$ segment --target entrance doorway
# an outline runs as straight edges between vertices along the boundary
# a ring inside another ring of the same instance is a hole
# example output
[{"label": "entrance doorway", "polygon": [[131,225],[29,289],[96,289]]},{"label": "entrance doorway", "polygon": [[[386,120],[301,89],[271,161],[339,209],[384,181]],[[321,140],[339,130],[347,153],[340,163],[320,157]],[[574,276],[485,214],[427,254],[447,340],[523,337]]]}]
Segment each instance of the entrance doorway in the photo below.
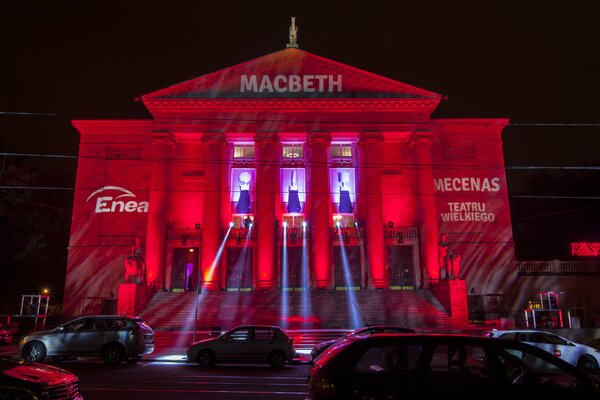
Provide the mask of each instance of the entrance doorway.
[{"label": "entrance doorway", "polygon": [[198,248],[175,248],[174,251],[172,275],[172,289],[177,290],[186,290],[191,291],[196,290],[198,279],[197,279],[200,272],[198,269]]},{"label": "entrance doorway", "polygon": [[389,273],[389,285],[390,289],[415,289],[415,281],[413,261],[413,246],[406,245],[387,246],[387,254]]},{"label": "entrance doorway", "polygon": [[[343,290],[351,289],[355,290],[360,289],[361,282],[360,277],[360,246],[346,246],[342,248],[341,246],[334,246],[335,285],[336,289]],[[350,284],[348,288],[346,276],[346,267],[344,266],[343,249],[346,253],[348,262],[347,269]]]},{"label": "entrance doorway", "polygon": [[[287,286],[283,287],[284,291],[286,289],[292,290],[297,289],[302,289],[302,252],[303,248],[299,246],[293,247],[287,247]],[[282,252],[282,262],[283,260],[283,250]],[[282,278],[283,276],[283,269],[282,271]],[[283,267],[283,261],[282,263],[282,269]],[[283,286],[283,279],[282,284]]]},{"label": "entrance doorway", "polygon": [[250,247],[227,247],[227,277],[226,286],[227,290],[238,291],[252,290],[252,271],[253,249]]}]

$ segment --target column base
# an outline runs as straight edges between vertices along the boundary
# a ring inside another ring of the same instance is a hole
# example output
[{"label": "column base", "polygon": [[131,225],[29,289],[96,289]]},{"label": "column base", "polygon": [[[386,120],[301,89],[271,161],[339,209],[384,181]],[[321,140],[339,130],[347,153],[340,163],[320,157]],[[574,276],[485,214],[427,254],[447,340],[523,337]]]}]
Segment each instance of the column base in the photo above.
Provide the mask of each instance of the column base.
[{"label": "column base", "polygon": [[274,282],[269,280],[264,280],[266,281],[260,281],[256,282],[255,290],[274,290],[275,288],[275,284]]},{"label": "column base", "polygon": [[373,279],[371,284],[368,286],[375,289],[388,289],[389,287],[389,283],[387,279]]},{"label": "column base", "polygon": [[211,292],[220,291],[221,289],[217,281],[209,281],[207,282],[203,282],[202,287],[201,286],[202,291],[207,291]]},{"label": "column base", "polygon": [[331,288],[331,284],[330,284],[329,280],[324,280],[320,281],[317,281],[315,284],[314,288],[317,289],[327,289]]}]

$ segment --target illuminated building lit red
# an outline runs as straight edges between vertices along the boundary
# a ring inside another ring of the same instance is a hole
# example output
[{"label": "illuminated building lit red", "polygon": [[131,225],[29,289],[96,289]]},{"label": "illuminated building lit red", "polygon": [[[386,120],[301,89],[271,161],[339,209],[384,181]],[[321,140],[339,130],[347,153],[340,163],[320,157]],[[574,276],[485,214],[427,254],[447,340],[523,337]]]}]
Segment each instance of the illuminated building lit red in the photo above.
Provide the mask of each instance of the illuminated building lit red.
[{"label": "illuminated building lit red", "polygon": [[[137,238],[146,263],[145,280],[156,290],[229,290],[281,290],[282,223],[287,222],[290,269],[289,286],[300,285],[298,269],[303,244],[309,247],[310,287],[328,290],[345,289],[337,222],[343,238],[354,285],[362,290],[379,289],[401,290],[432,286],[441,278],[438,258],[440,235],[445,234],[452,257],[460,254],[460,279],[482,292],[501,292],[514,257],[501,135],[508,119],[441,119],[432,117],[443,96],[292,48],[287,49],[147,94],[140,99],[153,117],[146,119],[72,120],[81,135],[65,294],[65,310],[68,315],[80,314],[85,298],[106,297],[124,282],[124,259],[135,251]],[[220,259],[214,260],[232,220],[232,226]],[[307,243],[303,243],[303,222],[307,223]]]}]

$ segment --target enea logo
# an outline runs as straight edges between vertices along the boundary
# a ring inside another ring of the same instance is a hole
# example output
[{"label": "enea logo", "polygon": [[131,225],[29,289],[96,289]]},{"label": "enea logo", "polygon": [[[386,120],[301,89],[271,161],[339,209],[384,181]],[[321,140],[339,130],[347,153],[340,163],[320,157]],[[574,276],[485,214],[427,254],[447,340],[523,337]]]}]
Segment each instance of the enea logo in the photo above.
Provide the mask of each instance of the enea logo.
[{"label": "enea logo", "polygon": [[114,186],[105,186],[93,192],[86,200],[86,203],[95,196],[108,191],[117,191],[118,195],[115,197],[103,195],[97,197],[95,209],[95,213],[110,213],[123,212],[130,213],[134,212],[143,213],[147,213],[149,208],[149,202],[145,201],[138,202],[135,200],[117,200],[121,198],[134,198],[137,196],[130,191],[120,187]]}]

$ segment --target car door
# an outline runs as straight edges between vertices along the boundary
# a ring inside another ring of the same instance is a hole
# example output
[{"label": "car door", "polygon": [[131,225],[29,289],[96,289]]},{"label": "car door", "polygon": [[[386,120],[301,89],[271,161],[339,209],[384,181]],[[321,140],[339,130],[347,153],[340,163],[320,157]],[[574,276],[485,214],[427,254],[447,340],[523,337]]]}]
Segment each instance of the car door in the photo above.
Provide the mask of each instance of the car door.
[{"label": "car door", "polygon": [[247,361],[251,359],[248,354],[249,350],[250,328],[246,327],[239,327],[227,333],[213,344],[212,348],[215,352],[217,359],[225,361]]},{"label": "car door", "polygon": [[559,336],[549,333],[545,332],[541,332],[537,334],[540,336],[540,340],[544,340],[551,348],[553,354],[570,363],[576,366],[578,354],[576,346],[570,343],[565,339]]},{"label": "car door", "polygon": [[61,348],[61,351],[55,353],[62,355],[81,355],[86,354],[86,339],[92,327],[93,320],[90,318],[81,318],[70,322],[62,327],[64,328],[60,332],[61,334],[57,336],[54,344],[57,349]]},{"label": "car door", "polygon": [[254,360],[258,361],[267,359],[269,353],[273,350],[277,348],[277,336],[275,332],[272,328],[264,327],[266,328],[258,327],[253,329],[253,334],[251,342],[249,345],[250,357]]},{"label": "car door", "polygon": [[420,357],[424,351],[424,346],[419,343],[381,343],[358,351],[356,362],[351,365],[346,365],[342,368],[352,368],[349,372],[350,378],[347,383],[350,387],[349,393],[356,393],[356,398],[368,398],[397,399],[408,393],[415,393],[422,389],[420,382],[415,379]]},{"label": "car door", "polygon": [[88,332],[86,332],[86,350],[91,354],[100,354],[101,350],[105,343],[109,342],[112,339],[119,339],[116,337],[110,337],[110,331],[109,329],[111,321],[105,318],[98,318],[93,321],[92,325],[92,329]]}]

